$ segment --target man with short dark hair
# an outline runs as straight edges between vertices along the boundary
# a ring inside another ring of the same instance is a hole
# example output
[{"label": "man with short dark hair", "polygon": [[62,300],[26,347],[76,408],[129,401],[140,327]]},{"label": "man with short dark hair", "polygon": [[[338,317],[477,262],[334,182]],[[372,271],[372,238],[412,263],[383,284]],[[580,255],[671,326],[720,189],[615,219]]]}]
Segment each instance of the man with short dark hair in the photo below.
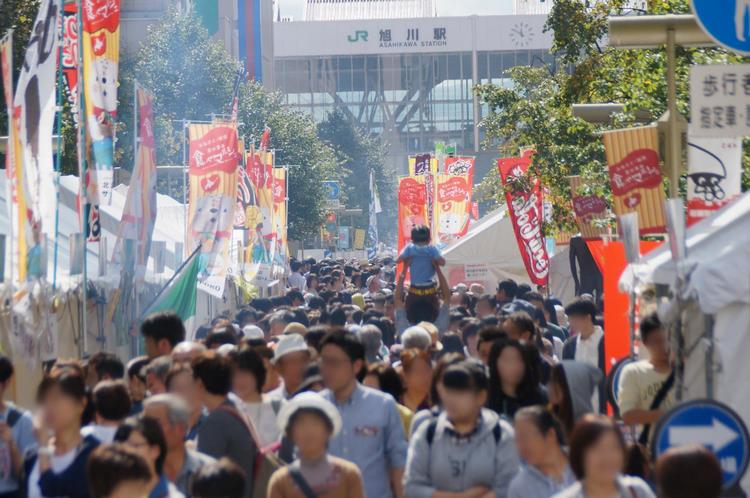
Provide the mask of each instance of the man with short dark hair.
[{"label": "man with short dark hair", "polygon": [[361,470],[367,497],[403,498],[402,478],[406,459],[407,445],[401,420],[392,396],[363,386],[358,382],[357,377],[365,362],[365,350],[355,335],[341,329],[327,334],[320,343],[321,375],[327,388],[321,394],[336,406],[342,416],[343,428],[340,434],[330,440],[330,454],[354,462]]},{"label": "man with short dark hair", "polygon": [[192,369],[198,395],[209,414],[198,430],[198,451],[216,458],[227,457],[242,468],[246,472],[247,479],[243,498],[250,498],[252,494],[254,462],[259,450],[254,437],[252,425],[228,397],[232,384],[233,367],[229,358],[219,355],[212,351],[204,353],[192,362]]},{"label": "man with short dark hair", "polygon": [[487,364],[489,360],[490,351],[494,342],[498,340],[508,338],[507,334],[502,329],[495,327],[486,327],[479,330],[476,348],[477,352],[478,358],[482,363]]},{"label": "man with short dark hair", "polygon": [[[99,446],[91,455],[87,463],[87,483],[92,498],[128,498],[145,496],[149,493],[153,476],[145,458],[132,449],[128,448],[123,444]],[[80,483],[82,487],[85,483]]]},{"label": "man with short dark hair", "polygon": [[537,328],[534,321],[528,313],[522,311],[518,311],[508,316],[503,323],[503,330],[505,331],[509,338],[525,343],[535,344],[537,332]]},{"label": "man with short dark hair", "polygon": [[305,290],[306,286],[306,280],[302,273],[302,264],[298,261],[294,260],[290,262],[291,275],[288,277],[288,286],[293,289],[300,291]]},{"label": "man with short dark hair", "polygon": [[123,380],[105,380],[97,384],[92,395],[95,412],[95,422],[81,429],[81,435],[85,437],[91,435],[104,444],[112,443],[116,431],[120,424],[131,413],[131,401],[127,386]]},{"label": "man with short dark hair", "polygon": [[496,293],[496,297],[497,305],[501,307],[506,304],[513,301],[516,297],[518,290],[518,284],[514,280],[510,279],[506,279],[501,281],[498,285]]},{"label": "man with short dark hair", "polygon": [[182,320],[174,313],[163,312],[151,315],[145,319],[141,325],[141,333],[144,338],[144,345],[147,356],[151,359],[161,356],[169,356],[175,345],[185,340],[186,333]]},{"label": "man with short dark hair", "polygon": [[37,444],[31,414],[10,402],[4,400],[4,394],[11,385],[14,372],[13,364],[8,357],[0,355],[0,443],[0,462],[4,463],[0,467],[0,498],[13,498],[17,496],[19,485],[19,479],[23,466],[25,454]]},{"label": "man with short dark hair", "polygon": [[604,330],[596,324],[596,316],[597,310],[595,304],[590,300],[578,297],[564,309],[569,319],[571,335],[565,343],[563,350],[563,360],[574,360],[584,362],[600,369],[602,373],[602,380],[598,388],[594,393],[592,399],[592,406],[601,413],[605,413],[606,408],[605,375]]},{"label": "man with short dark hair", "polygon": [[304,294],[303,296],[302,292],[296,289],[291,289],[286,294],[286,298],[289,305],[294,308],[297,308],[305,304]]},{"label": "man with short dark hair", "polygon": [[161,394],[147,399],[145,403],[144,414],[158,421],[164,434],[167,448],[167,452],[163,469],[165,476],[186,496],[190,496],[190,486],[194,475],[202,466],[215,461],[212,457],[186,447],[185,442],[189,426],[190,415],[187,403],[181,398],[174,394]]},{"label": "man with short dark hair", "polygon": [[103,380],[112,380],[123,379],[125,372],[125,367],[122,361],[114,354],[102,351],[96,353],[89,358],[86,369],[87,377],[87,384],[91,389]]}]

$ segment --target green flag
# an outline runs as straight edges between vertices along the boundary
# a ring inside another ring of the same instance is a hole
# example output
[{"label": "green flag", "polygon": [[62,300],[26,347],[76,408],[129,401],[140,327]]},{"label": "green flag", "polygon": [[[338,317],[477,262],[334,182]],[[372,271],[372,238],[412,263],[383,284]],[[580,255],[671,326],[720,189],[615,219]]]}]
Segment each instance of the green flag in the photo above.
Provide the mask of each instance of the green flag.
[{"label": "green flag", "polygon": [[186,322],[195,315],[196,311],[197,283],[200,265],[199,264],[199,250],[196,250],[190,257],[177,271],[171,280],[159,294],[156,299],[145,311],[143,316],[157,312],[173,312]]}]

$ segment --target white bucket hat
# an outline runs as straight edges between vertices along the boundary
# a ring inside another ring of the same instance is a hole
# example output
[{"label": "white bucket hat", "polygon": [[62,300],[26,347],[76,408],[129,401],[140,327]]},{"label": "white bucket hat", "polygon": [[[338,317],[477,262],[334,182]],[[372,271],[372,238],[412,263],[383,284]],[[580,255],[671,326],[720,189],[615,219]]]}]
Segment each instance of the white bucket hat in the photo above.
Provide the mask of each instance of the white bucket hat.
[{"label": "white bucket hat", "polygon": [[250,340],[261,339],[266,339],[263,330],[259,327],[255,325],[245,325],[242,330],[244,337]]},{"label": "white bucket hat", "polygon": [[297,352],[310,352],[309,348],[303,336],[299,334],[294,333],[292,334],[284,335],[280,336],[278,343],[274,351],[274,356],[271,361],[272,364],[276,364],[283,356]]},{"label": "white bucket hat", "polygon": [[305,392],[295,396],[283,405],[278,415],[277,422],[279,428],[284,434],[287,430],[287,426],[291,418],[298,410],[305,409],[314,409],[319,411],[327,417],[331,423],[333,429],[331,437],[336,436],[340,431],[342,427],[342,422],[341,417],[336,407],[330,402],[317,393],[313,392]]}]

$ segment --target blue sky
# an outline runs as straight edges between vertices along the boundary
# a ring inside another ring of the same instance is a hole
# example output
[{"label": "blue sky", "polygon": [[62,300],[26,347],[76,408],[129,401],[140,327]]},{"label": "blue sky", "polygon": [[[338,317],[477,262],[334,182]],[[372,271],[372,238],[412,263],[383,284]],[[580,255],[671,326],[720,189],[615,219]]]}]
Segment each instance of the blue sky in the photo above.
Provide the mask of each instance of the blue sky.
[{"label": "blue sky", "polygon": [[[513,0],[435,0],[438,14],[442,16],[484,15],[501,14],[512,14]],[[281,8],[282,15],[287,16],[291,16],[296,20],[302,20],[305,0],[277,0]]]}]

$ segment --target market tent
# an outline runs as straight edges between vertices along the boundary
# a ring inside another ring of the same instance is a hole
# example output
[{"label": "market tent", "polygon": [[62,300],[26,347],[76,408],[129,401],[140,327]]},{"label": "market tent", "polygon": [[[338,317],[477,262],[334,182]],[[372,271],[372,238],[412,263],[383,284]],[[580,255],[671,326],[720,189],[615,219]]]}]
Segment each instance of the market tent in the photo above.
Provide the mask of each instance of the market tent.
[{"label": "market tent", "polygon": [[504,209],[498,209],[488,214],[473,225],[464,237],[448,245],[443,251],[446,262],[445,272],[451,286],[461,283],[469,284],[474,283],[482,284],[488,292],[492,291],[502,279],[511,278],[519,282],[530,282],[516,240],[511,221]]},{"label": "market tent", "polygon": [[[706,396],[707,375],[712,373],[715,398],[731,406],[747,424],[750,420],[750,399],[747,395],[746,379],[750,378],[750,362],[746,361],[750,353],[750,193],[745,193],[732,203],[687,230],[688,255],[683,267],[688,277],[683,294],[690,317],[683,316],[685,327],[685,343],[688,348],[685,379],[684,400]],[[631,265],[620,280],[620,286],[627,290],[642,284],[655,284],[674,285],[677,277],[677,267],[671,259],[669,248],[664,245],[644,256],[636,265]],[[702,340],[706,322],[700,314],[713,315],[713,331],[716,349],[714,358],[717,363],[712,371],[706,372],[707,341]],[[750,491],[750,476],[746,475],[741,482],[745,492]],[[695,389],[696,385],[702,386],[703,390]]]}]

